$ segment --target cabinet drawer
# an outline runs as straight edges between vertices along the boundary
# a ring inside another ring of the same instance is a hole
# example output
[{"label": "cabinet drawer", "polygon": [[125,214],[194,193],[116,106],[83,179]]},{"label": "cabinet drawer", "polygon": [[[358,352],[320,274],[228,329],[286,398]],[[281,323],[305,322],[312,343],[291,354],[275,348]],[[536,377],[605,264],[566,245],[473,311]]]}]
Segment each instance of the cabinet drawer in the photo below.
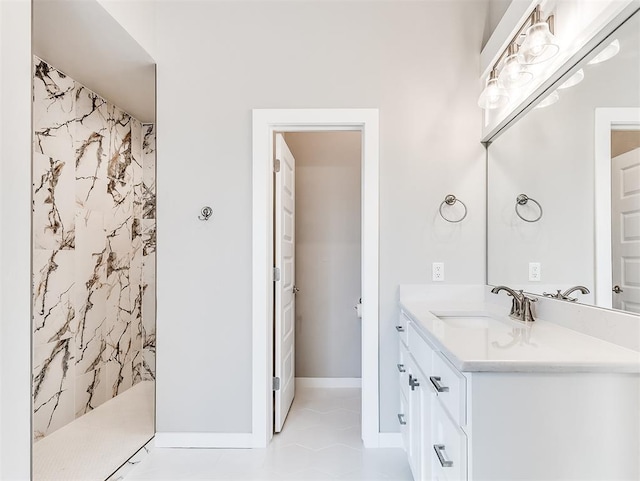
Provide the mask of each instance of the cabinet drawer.
[{"label": "cabinet drawer", "polygon": [[399,335],[401,342],[406,346],[408,346],[408,342],[407,338],[408,328],[410,321],[406,314],[402,311],[400,311],[398,322],[395,327],[395,328]]},{"label": "cabinet drawer", "polygon": [[418,333],[417,329],[413,323],[410,323],[408,329],[408,347],[411,354],[414,358],[418,367],[426,376],[430,376],[433,370],[433,358],[434,350],[432,346]]},{"label": "cabinet drawer", "polygon": [[423,448],[430,450],[431,459],[433,468],[433,478],[436,479],[450,481],[461,481],[467,479],[467,441],[465,433],[457,426],[451,420],[444,411],[442,404],[436,400],[432,407],[432,432],[431,445]]},{"label": "cabinet drawer", "polygon": [[429,376],[430,385],[438,392],[438,397],[444,407],[459,426],[466,426],[466,378],[458,371],[438,352],[434,352],[433,358],[433,367]]}]

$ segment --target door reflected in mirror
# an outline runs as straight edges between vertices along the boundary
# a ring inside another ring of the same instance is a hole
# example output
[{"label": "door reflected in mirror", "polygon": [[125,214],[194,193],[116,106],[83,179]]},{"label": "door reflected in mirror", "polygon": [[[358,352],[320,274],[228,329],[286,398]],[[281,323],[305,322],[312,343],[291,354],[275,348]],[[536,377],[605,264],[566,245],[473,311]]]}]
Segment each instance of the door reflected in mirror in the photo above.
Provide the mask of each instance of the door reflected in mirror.
[{"label": "door reflected in mirror", "polygon": [[616,126],[611,132],[611,253],[612,278],[611,303],[613,308],[640,314],[640,130],[637,126]]}]

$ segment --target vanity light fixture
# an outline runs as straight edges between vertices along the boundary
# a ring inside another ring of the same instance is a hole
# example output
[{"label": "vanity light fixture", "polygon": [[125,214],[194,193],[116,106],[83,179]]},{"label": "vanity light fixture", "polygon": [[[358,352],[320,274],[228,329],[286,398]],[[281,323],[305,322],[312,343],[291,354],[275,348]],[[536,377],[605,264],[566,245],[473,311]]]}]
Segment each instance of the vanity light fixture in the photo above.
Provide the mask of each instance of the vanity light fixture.
[{"label": "vanity light fixture", "polygon": [[591,65],[597,64],[608,60],[612,58],[619,53],[620,49],[620,44],[618,39],[616,39],[602,50],[602,51],[587,63]]},{"label": "vanity light fixture", "polygon": [[578,71],[566,80],[563,84],[558,87],[558,89],[566,89],[574,86],[580,83],[584,78],[584,71],[583,69],[579,69]]},{"label": "vanity light fixture", "polygon": [[485,110],[496,109],[505,105],[509,99],[507,92],[499,85],[497,70],[494,69],[490,74],[485,88],[481,94],[478,101],[478,105]]},{"label": "vanity light fixture", "polygon": [[542,21],[540,7],[538,4],[530,16],[532,25],[526,31],[525,38],[519,50],[518,57],[518,61],[523,65],[529,65],[538,64],[546,61],[555,56],[559,51],[559,47],[553,34],[554,16],[550,16],[547,20]]},{"label": "vanity light fixture", "polygon": [[498,57],[489,75],[486,86],[479,98],[478,105],[485,110],[500,108],[509,102],[509,95],[507,90],[520,88],[533,80],[534,74],[527,69],[527,65],[531,65],[541,63],[555,56],[559,52],[559,47],[553,34],[554,30],[554,15],[550,15],[543,21],[540,5],[537,5],[518,30],[511,41]]},{"label": "vanity light fixture", "polygon": [[533,78],[533,74],[527,70],[526,66],[523,66],[518,60],[518,44],[514,42],[509,45],[507,51],[507,55],[499,75],[499,83],[505,88],[518,88],[523,86],[530,82]]}]

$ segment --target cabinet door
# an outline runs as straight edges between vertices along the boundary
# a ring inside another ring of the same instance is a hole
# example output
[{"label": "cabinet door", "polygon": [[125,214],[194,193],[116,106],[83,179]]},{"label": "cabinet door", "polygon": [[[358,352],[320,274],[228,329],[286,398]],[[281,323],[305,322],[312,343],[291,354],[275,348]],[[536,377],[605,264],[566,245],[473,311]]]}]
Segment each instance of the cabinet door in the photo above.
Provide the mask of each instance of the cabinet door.
[{"label": "cabinet door", "polygon": [[411,469],[415,480],[431,480],[431,453],[427,450],[431,445],[431,405],[435,397],[435,393],[427,382],[428,378],[418,366],[414,358],[410,355],[407,362],[409,375],[407,380],[409,391],[409,448],[408,452]]},{"label": "cabinet door", "polygon": [[409,462],[413,475],[415,481],[422,479],[422,458],[421,454],[422,448],[422,418],[423,416],[421,402],[421,385],[423,381],[423,377],[420,373],[412,356],[409,356],[406,362],[408,375],[407,380],[408,384],[409,416],[409,448],[408,450]]},{"label": "cabinet door", "polygon": [[438,480],[457,481],[462,481],[467,479],[467,441],[465,433],[453,422],[438,399],[432,403],[432,407],[431,411],[432,415],[432,437],[430,445],[427,447],[430,452],[433,469],[433,478]]},{"label": "cabinet door", "polygon": [[409,454],[410,450],[410,442],[409,421],[410,419],[408,405],[408,401],[401,394],[400,399],[400,411],[397,416],[399,422],[403,445],[404,450]]}]

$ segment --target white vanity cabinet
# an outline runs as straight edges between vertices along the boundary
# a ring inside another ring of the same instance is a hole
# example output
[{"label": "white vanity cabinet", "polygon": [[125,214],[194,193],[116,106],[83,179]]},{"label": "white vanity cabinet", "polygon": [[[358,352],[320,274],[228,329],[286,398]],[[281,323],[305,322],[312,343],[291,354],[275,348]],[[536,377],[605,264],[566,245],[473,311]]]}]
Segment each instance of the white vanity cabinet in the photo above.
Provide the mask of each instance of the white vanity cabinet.
[{"label": "white vanity cabinet", "polygon": [[544,369],[497,369],[460,372],[426,330],[405,311],[400,314],[402,329],[399,337],[401,366],[405,372],[399,373],[401,408],[404,414],[403,439],[414,478],[420,480],[458,481],[521,480],[640,480],[640,377],[637,373],[559,371]]},{"label": "white vanity cabinet", "polygon": [[[405,316],[397,326],[399,337],[399,361],[397,365],[399,378],[400,396],[400,412],[397,416],[401,426],[403,444],[408,456],[411,469],[415,479],[421,479],[424,468],[422,449],[423,424],[423,418],[428,401],[428,397],[431,393],[424,387],[424,375],[420,370],[414,358],[409,352],[408,342],[409,324],[408,320]],[[426,410],[428,415],[428,407]]]}]

